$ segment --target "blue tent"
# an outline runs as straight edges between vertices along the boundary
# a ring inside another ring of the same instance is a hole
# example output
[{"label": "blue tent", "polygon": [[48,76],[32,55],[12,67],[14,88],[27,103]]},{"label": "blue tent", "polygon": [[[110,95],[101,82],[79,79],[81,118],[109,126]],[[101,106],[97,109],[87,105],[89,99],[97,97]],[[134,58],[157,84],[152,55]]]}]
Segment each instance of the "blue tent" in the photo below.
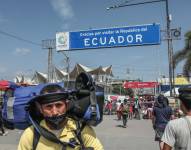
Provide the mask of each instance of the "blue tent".
[{"label": "blue tent", "polygon": [[[17,128],[18,129],[25,129],[28,125],[29,127],[30,123],[27,111],[26,112],[26,107],[28,103],[34,96],[39,95],[41,90],[45,85],[50,84],[57,84],[55,83],[49,83],[45,84],[41,84],[33,86],[28,86],[26,87],[22,86],[14,89],[12,95],[6,94],[6,92],[5,92],[3,100],[3,108],[2,115],[5,122],[6,124],[7,122],[7,127],[11,129]],[[60,84],[63,88],[63,83],[59,83],[59,86]]]}]

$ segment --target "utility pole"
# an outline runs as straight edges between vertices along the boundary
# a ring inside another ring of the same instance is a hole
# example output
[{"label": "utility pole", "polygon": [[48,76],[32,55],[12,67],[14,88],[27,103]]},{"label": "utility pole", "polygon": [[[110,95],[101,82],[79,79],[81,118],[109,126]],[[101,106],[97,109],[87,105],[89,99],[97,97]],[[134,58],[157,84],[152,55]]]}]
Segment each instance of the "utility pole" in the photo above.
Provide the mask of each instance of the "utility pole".
[{"label": "utility pole", "polygon": [[48,40],[43,40],[42,43],[42,48],[44,49],[48,49],[48,82],[54,82],[53,79],[54,79],[54,75],[52,74],[54,74],[53,61],[52,62],[53,58],[53,49],[55,49],[56,44],[55,46],[55,41],[56,43],[55,39],[46,39]]},{"label": "utility pole", "polygon": [[65,56],[66,60],[65,58],[66,65],[67,77],[68,83],[70,80],[70,75],[69,77],[70,67],[70,60],[69,56],[67,56],[65,52],[63,52],[61,53]]},{"label": "utility pole", "polygon": [[166,14],[166,27],[167,37],[168,53],[169,70],[169,78],[170,92],[170,96],[172,96],[172,87],[174,82],[173,81],[174,74],[173,67],[173,57],[172,59],[173,53],[172,40],[171,31],[170,24],[171,18],[169,14],[168,0],[154,0],[150,1],[142,2],[138,3],[126,4],[117,5],[110,7],[107,8],[107,10],[114,9],[122,7],[133,6],[147,4],[162,2],[166,2],[165,3],[166,10],[165,8]]},{"label": "utility pole", "polygon": [[130,68],[127,68],[126,70],[127,80],[130,80]]},{"label": "utility pole", "polygon": [[172,91],[174,82],[174,77],[173,62],[173,48],[172,41],[171,30],[170,25],[171,21],[171,17],[169,13],[168,0],[165,0],[166,12],[166,21],[167,25],[166,23],[167,32],[167,36],[168,52],[169,68],[169,81],[170,85],[169,83],[170,87],[170,96],[173,96],[174,95]]}]

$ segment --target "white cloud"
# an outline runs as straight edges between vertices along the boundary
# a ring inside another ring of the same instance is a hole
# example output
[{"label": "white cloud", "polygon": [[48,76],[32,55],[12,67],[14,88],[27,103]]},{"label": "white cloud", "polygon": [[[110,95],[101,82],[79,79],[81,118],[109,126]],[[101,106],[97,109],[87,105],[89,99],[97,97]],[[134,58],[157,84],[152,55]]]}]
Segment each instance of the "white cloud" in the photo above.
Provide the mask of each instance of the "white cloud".
[{"label": "white cloud", "polygon": [[15,49],[14,54],[22,55],[26,55],[31,52],[31,50],[26,48],[16,48],[16,51]]},{"label": "white cloud", "polygon": [[71,19],[74,15],[72,8],[70,4],[69,0],[51,0],[51,4],[52,4],[54,10],[61,16],[66,20],[69,19]]}]

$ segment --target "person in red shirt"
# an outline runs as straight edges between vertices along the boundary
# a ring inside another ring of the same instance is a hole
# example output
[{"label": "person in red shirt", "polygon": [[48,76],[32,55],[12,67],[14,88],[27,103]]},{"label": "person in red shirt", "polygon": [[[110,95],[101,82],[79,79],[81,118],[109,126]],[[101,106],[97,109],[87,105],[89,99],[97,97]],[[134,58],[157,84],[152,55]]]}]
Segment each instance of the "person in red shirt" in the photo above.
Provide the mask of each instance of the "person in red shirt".
[{"label": "person in red shirt", "polygon": [[133,116],[133,106],[130,102],[129,111],[129,113],[128,118],[132,120]]},{"label": "person in red shirt", "polygon": [[111,115],[112,113],[112,102],[110,101],[108,101],[106,105],[106,108],[108,112],[108,115]]}]

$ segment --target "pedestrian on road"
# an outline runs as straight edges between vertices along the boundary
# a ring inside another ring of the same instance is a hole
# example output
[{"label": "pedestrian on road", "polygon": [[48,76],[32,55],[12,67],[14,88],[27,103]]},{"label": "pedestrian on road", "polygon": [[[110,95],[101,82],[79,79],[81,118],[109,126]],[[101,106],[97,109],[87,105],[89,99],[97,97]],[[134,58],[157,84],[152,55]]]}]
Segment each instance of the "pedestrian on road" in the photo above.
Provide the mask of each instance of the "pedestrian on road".
[{"label": "pedestrian on road", "polygon": [[112,115],[112,101],[108,101],[107,106],[108,104],[108,115]]},{"label": "pedestrian on road", "polygon": [[116,109],[117,119],[120,120],[121,120],[121,116],[122,116],[120,109],[121,104],[121,100],[118,100],[116,104]]},{"label": "pedestrian on road", "polygon": [[187,86],[180,88],[179,91],[180,107],[183,112],[185,115],[184,117],[172,120],[167,124],[165,131],[163,135],[162,140],[164,143],[164,145],[163,150],[172,150],[174,147],[174,150],[191,150],[191,86]]},{"label": "pedestrian on road", "polygon": [[134,113],[135,117],[134,115],[135,118],[140,120],[141,119],[140,112],[141,108],[138,96],[136,96],[134,100]]},{"label": "pedestrian on road", "polygon": [[[40,121],[35,123],[31,126],[26,129],[22,135],[18,146],[18,150],[62,150],[104,150],[102,145],[96,136],[94,131],[92,127],[85,125],[82,131],[78,134],[78,126],[77,122],[67,116],[68,102],[69,95],[68,95],[67,91],[63,91],[61,87],[57,85],[50,85],[52,84],[46,86],[41,90],[40,95],[33,98],[30,105],[34,106],[39,115],[34,117],[40,117],[43,119]],[[37,134],[36,128],[37,126],[40,132],[41,133],[45,132],[45,135]]]},{"label": "pedestrian on road", "polygon": [[131,121],[133,117],[133,105],[130,101],[129,108],[129,112],[128,117]]},{"label": "pedestrian on road", "polygon": [[152,119],[152,116],[153,112],[152,114],[153,110],[153,103],[152,102],[148,102],[147,108],[148,106],[147,111],[148,115],[148,119]]},{"label": "pedestrian on road", "polygon": [[2,113],[2,106],[4,105],[1,105],[0,108],[0,126],[1,134],[0,135],[4,136],[8,134],[8,131],[5,131],[3,122]]},{"label": "pedestrian on road", "polygon": [[124,99],[124,100],[120,107],[120,110],[122,114],[123,126],[125,129],[127,127],[127,123],[129,108],[127,103],[127,99]]},{"label": "pedestrian on road", "polygon": [[153,127],[155,131],[155,141],[158,141],[159,142],[159,146],[160,150],[162,150],[163,146],[164,143],[161,140],[163,134],[166,126],[168,122],[169,122],[171,118],[173,118],[172,108],[168,105],[168,100],[165,96],[161,95],[159,95],[156,100],[154,105],[153,112],[153,117],[152,119]]}]

